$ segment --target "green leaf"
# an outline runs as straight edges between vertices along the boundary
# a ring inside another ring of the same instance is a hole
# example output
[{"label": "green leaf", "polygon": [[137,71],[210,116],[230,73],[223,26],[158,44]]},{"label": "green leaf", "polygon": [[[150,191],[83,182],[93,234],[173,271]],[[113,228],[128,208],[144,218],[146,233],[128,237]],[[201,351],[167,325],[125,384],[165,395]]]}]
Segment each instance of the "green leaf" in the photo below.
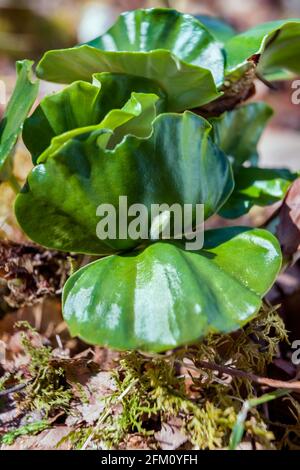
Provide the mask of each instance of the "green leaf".
[{"label": "green leaf", "polygon": [[[160,97],[156,104],[157,112],[161,112],[165,109],[166,96],[159,87],[149,80],[129,75],[102,73],[93,75],[93,84],[80,81],[76,82],[59,92],[44,98],[31,116],[24,122],[23,139],[32,156],[34,164],[39,156],[49,147],[52,140],[56,138],[66,141],[71,136],[70,132],[74,131],[80,135],[86,127],[95,126],[104,121],[110,111],[115,110],[114,114],[119,113],[121,108],[125,106],[133,92],[140,93],[149,93],[150,102],[154,94]],[[150,113],[143,113],[145,120],[139,119],[140,131],[135,127],[132,132],[141,132],[150,132],[145,129],[154,118],[152,106],[150,106]],[[133,99],[131,117],[138,116],[144,106]],[[144,96],[145,101],[149,99]]]},{"label": "green leaf", "polygon": [[8,104],[2,120],[0,124],[0,180],[6,180],[10,177],[13,165],[12,158],[10,158],[18,137],[22,129],[23,123],[29,112],[37,96],[39,84],[38,81],[33,81],[32,74],[33,61],[24,60],[16,63],[17,77],[15,88]]},{"label": "green leaf", "polygon": [[[148,137],[152,130],[152,123],[156,115],[156,109],[155,105],[159,98],[154,94],[135,93],[133,92],[130,99],[125,104],[122,109],[114,109],[109,112],[99,124],[73,129],[53,138],[50,145],[38,158],[37,163],[43,163],[49,157],[61,149],[66,143],[72,139],[83,138],[88,135],[92,136],[101,136],[101,144],[102,148],[113,148],[116,144],[120,142],[125,135],[133,135],[137,137]],[[102,131],[105,131],[105,138],[103,139],[104,135]],[[100,144],[99,138],[97,143]]]},{"label": "green leaf", "polygon": [[232,111],[226,112],[217,118],[211,118],[210,121],[213,127],[214,139],[216,143],[228,156],[232,158],[233,165],[239,165],[245,162],[257,163],[258,158],[257,149],[257,145],[263,131],[268,121],[273,114],[272,109],[264,103],[251,103],[239,107]]},{"label": "green leaf", "polygon": [[88,343],[101,345],[121,350],[136,349],[154,352],[160,352],[195,341],[211,332],[231,332],[242,326],[256,315],[261,305],[261,298],[272,285],[280,268],[281,262],[279,243],[270,233],[263,230],[234,227],[206,232],[206,243],[203,250],[196,252],[186,251],[178,245],[159,242],[149,246],[143,251],[122,256],[116,255],[97,261],[77,271],[66,283],[63,294],[63,313],[72,335],[78,336]]},{"label": "green leaf", "polygon": [[300,19],[285,19],[261,24],[238,35],[229,40],[226,44],[227,60],[227,72],[230,73],[244,66],[249,58],[257,54],[261,55],[259,63],[258,71],[268,79],[276,78],[277,73],[281,79],[291,79],[291,73],[300,74]]},{"label": "green leaf", "polygon": [[129,11],[121,14],[115,24],[103,35],[89,42],[89,45],[105,51],[148,52],[163,49],[171,52],[178,58],[186,63],[195,65],[200,67],[204,66],[211,71],[215,79],[216,83],[220,83],[223,77],[224,63],[222,51],[205,27],[194,17],[190,15],[184,14],[172,9],[155,8],[153,9],[141,9],[133,11]]},{"label": "green leaf", "polygon": [[70,83],[76,80],[90,80],[93,73],[100,72],[126,73],[150,79],[159,84],[168,95],[168,111],[179,111],[200,106],[209,102],[220,96],[216,87],[222,84],[224,76],[224,56],[220,45],[202,24],[196,18],[168,9],[133,10],[122,14],[114,25],[103,35],[87,44],[68,49],[48,51],[37,66],[37,73],[39,77],[51,81],[63,83]]},{"label": "green leaf", "polygon": [[199,116],[186,111],[183,115],[169,114],[162,114],[155,119],[151,136],[145,139],[128,135],[112,150],[103,148],[97,141],[89,136],[85,140],[73,138],[67,142],[53,154],[34,168],[28,178],[28,183],[17,198],[15,207],[17,219],[25,232],[32,240],[50,248],[81,253],[104,254],[134,247],[140,244],[142,240],[133,240],[129,237],[101,240],[96,236],[96,228],[101,218],[95,214],[100,204],[113,204],[119,217],[119,196],[127,196],[128,206],[138,203],[144,204],[150,213],[151,204],[193,204],[195,218],[195,204],[204,204],[204,214],[206,218],[218,211],[232,192],[233,182],[231,166],[225,154],[215,145],[210,137],[211,127],[208,122]]},{"label": "green leaf", "polygon": [[221,209],[220,215],[227,218],[236,218],[248,212],[254,205],[263,206],[270,205],[284,198],[291,184],[298,176],[286,169],[272,169],[252,167],[247,168],[241,167],[236,169],[235,174],[235,185],[234,190],[229,199]]},{"label": "green leaf", "polygon": [[218,41],[224,44],[231,38],[236,35],[235,29],[229,24],[220,18],[207,15],[195,15],[195,18],[199,20],[215,38]]},{"label": "green leaf", "polygon": [[220,211],[220,215],[227,218],[234,218],[239,217],[249,211],[253,205],[257,205],[261,206],[268,205],[283,199],[292,181],[295,179],[296,175],[287,170],[277,169],[273,170],[254,167],[246,167],[242,166],[244,163],[257,164],[258,160],[257,145],[266,124],[273,113],[271,108],[267,105],[263,103],[251,103],[242,106],[232,111],[224,113],[220,117],[210,119],[210,123],[212,124],[215,143],[227,154],[231,161],[233,166],[235,185],[234,190],[230,197]]}]

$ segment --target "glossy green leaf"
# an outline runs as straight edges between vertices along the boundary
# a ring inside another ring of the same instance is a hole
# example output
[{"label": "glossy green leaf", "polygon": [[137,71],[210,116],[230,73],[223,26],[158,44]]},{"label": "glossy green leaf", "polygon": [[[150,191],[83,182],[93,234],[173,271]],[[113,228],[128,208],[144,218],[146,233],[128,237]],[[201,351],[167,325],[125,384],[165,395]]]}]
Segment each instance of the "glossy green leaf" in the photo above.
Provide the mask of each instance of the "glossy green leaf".
[{"label": "glossy green leaf", "polygon": [[222,43],[226,43],[229,39],[236,35],[236,31],[231,25],[220,18],[207,15],[194,15],[208,30],[215,38],[217,40]]},{"label": "glossy green leaf", "polygon": [[224,64],[222,51],[212,38],[205,27],[194,17],[190,15],[184,14],[172,9],[155,8],[153,9],[141,9],[133,11],[129,11],[121,14],[115,24],[103,35],[89,42],[88,44],[101,50],[113,51],[142,52],[147,52],[155,50],[164,49],[170,51],[178,58],[184,62],[202,67],[205,65],[212,73],[217,83],[221,81],[223,77],[223,68]]},{"label": "glossy green leaf", "polygon": [[245,162],[257,163],[258,158],[257,149],[257,145],[263,131],[268,121],[271,117],[273,113],[272,109],[264,103],[251,103],[239,107],[232,111],[223,113],[220,117],[209,119],[213,127],[214,138],[216,143],[232,160],[233,165],[240,165]]},{"label": "glossy green leaf", "polygon": [[296,179],[297,175],[286,169],[272,169],[252,167],[247,168],[241,167],[235,170],[235,185],[234,190],[229,199],[220,210],[220,215],[227,218],[236,218],[248,212],[254,205],[265,206],[272,204],[284,198],[292,182]]},{"label": "glossy green leaf", "polygon": [[168,111],[179,111],[200,106],[214,100],[220,95],[215,87],[222,84],[224,75],[224,59],[223,52],[219,44],[203,25],[196,18],[168,9],[133,10],[122,14],[114,25],[103,35],[87,44],[68,49],[49,51],[44,55],[37,68],[38,77],[51,81],[65,83],[70,83],[76,80],[90,80],[93,73],[106,71],[107,72],[131,74],[153,80],[161,86],[168,95]]},{"label": "glossy green leaf", "polygon": [[127,196],[128,206],[138,203],[144,204],[150,213],[151,204],[194,204],[205,203],[204,214],[206,218],[220,209],[233,189],[233,180],[231,166],[225,154],[215,145],[210,137],[211,128],[208,122],[199,116],[186,111],[183,115],[169,114],[162,114],[156,118],[150,138],[143,139],[128,135],[112,150],[105,149],[97,143],[97,139],[71,139],[43,162],[34,168],[28,178],[28,182],[21,194],[17,197],[15,209],[18,220],[23,229],[31,239],[47,247],[67,251],[96,254],[112,253],[116,250],[132,248],[142,241],[129,239],[99,240],[96,234],[96,228],[100,219],[96,214],[97,207],[101,204],[112,204],[116,209],[118,215],[119,196]]},{"label": "glossy green leaf", "polygon": [[257,54],[261,55],[258,68],[258,71],[268,79],[276,78],[276,73],[282,78],[290,79],[291,73],[300,74],[300,19],[285,19],[261,24],[238,35],[229,40],[226,45],[227,59],[227,72],[229,73],[244,66],[248,59]]},{"label": "glossy green leaf", "polygon": [[232,162],[235,182],[235,187],[230,197],[220,211],[220,215],[227,218],[236,218],[248,212],[252,206],[257,205],[261,206],[268,205],[283,199],[291,183],[295,179],[295,175],[287,170],[282,170],[278,169],[274,170],[254,167],[246,167],[242,166],[244,163],[257,164],[258,160],[257,145],[266,124],[273,113],[271,108],[267,105],[263,103],[251,103],[239,107],[232,111],[224,113],[219,117],[210,119],[213,129],[214,139],[216,143],[228,156]]},{"label": "glossy green leaf", "polygon": [[[88,135],[92,136],[101,136],[101,141],[97,140],[97,144],[105,148],[112,148],[120,142],[125,135],[133,135],[137,137],[147,137],[151,134],[153,121],[156,116],[156,109],[155,105],[159,98],[155,94],[133,93],[130,98],[121,109],[114,109],[109,112],[99,124],[78,128],[68,131],[53,138],[50,145],[38,158],[37,163],[43,163],[49,157],[61,149],[69,140],[84,138]],[[103,131],[106,131],[104,140]]]},{"label": "glossy green leaf", "polygon": [[[76,82],[59,92],[44,98],[32,115],[24,122],[23,139],[32,156],[34,164],[43,152],[48,149],[52,140],[54,145],[59,144],[60,141],[65,142],[72,137],[72,132],[79,135],[90,130],[85,128],[99,125],[106,126],[111,130],[121,123],[120,117],[126,118],[126,110],[120,113],[120,108],[124,107],[133,94],[128,117],[131,124],[131,131],[137,135],[143,136],[150,132],[152,122],[155,116],[152,102],[156,101],[157,112],[161,112],[165,109],[166,97],[159,87],[149,80],[127,75],[103,73],[93,75],[93,84],[81,81]],[[142,103],[134,98],[134,93],[149,93],[143,97]],[[127,126],[119,130],[119,138],[124,133],[131,133],[127,122]],[[156,100],[152,94],[158,95],[160,99]],[[118,120],[112,123],[113,116]],[[150,99],[149,106],[145,105]],[[138,121],[132,118],[139,117]],[[108,117],[109,112],[113,113]]]},{"label": "glossy green leaf", "polygon": [[32,75],[32,68],[33,62],[26,60],[17,62],[16,67],[18,77],[15,88],[8,104],[2,120],[0,124],[0,180],[7,180],[10,176],[12,168],[12,159],[10,158],[18,137],[22,129],[23,123],[29,112],[37,96],[39,86],[38,81],[34,81]]},{"label": "glossy green leaf", "polygon": [[159,352],[195,341],[211,332],[230,332],[239,328],[255,316],[261,305],[261,298],[272,285],[280,268],[281,262],[279,243],[270,233],[263,230],[234,227],[206,232],[206,242],[203,250],[196,252],[186,251],[178,245],[160,242],[151,245],[143,251],[122,256],[116,255],[97,261],[77,271],[66,283],[63,294],[63,313],[72,334],[81,338],[86,342],[123,350],[136,349],[154,352]]}]

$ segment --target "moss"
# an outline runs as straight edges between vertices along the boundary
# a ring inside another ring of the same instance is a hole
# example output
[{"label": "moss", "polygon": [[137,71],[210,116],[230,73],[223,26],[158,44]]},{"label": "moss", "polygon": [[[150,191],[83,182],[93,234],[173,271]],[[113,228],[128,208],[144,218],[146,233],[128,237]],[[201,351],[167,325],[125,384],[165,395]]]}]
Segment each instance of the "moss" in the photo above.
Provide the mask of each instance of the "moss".
[{"label": "moss", "polygon": [[[35,335],[39,339],[38,333],[26,322],[18,322],[16,326],[19,328],[26,328],[22,335],[22,344],[25,352],[30,358],[28,366],[28,372],[31,379],[29,384],[26,388],[26,396],[21,398],[18,402],[23,409],[32,410],[41,410],[46,417],[50,414],[56,413],[61,410],[65,412],[69,409],[72,396],[72,392],[65,379],[65,372],[62,367],[58,367],[51,362],[52,349],[41,344],[40,347],[36,347],[32,340]],[[26,377],[25,382],[29,378]]]},{"label": "moss", "polygon": [[[245,402],[261,394],[260,388],[247,377],[229,377],[200,367],[204,361],[213,362],[221,366],[230,365],[247,372],[264,375],[267,367],[276,353],[280,342],[287,341],[287,335],[282,321],[274,308],[264,306],[259,316],[245,327],[232,335],[212,335],[200,342],[163,355],[147,355],[137,352],[127,352],[122,354],[116,368],[112,371],[116,384],[116,390],[110,395],[104,398],[104,408],[94,426],[88,427],[80,425],[62,440],[69,441],[74,449],[89,448],[122,448],[130,435],[137,434],[143,437],[150,447],[157,448],[159,444],[153,435],[160,430],[162,424],[176,419],[190,446],[201,449],[219,449],[228,447],[233,429]],[[43,409],[47,416],[55,410],[69,411],[72,394],[66,383],[63,368],[51,366],[51,350],[48,346],[35,347],[30,336],[37,334],[28,328],[23,337],[23,344],[26,352],[31,357],[29,371],[32,381],[26,390],[26,397],[19,400],[21,405],[31,409]],[[299,430],[294,428],[283,436],[282,442],[276,442],[268,421],[263,412],[263,407],[253,407],[248,411],[243,424],[244,439],[254,442],[266,449],[288,445],[291,439],[291,433]]]},{"label": "moss", "polygon": [[72,450],[80,450],[88,438],[91,432],[91,428],[86,428],[80,427],[82,428],[77,428],[73,430],[67,435],[65,436],[57,443],[56,448],[59,449],[62,445],[63,444],[67,442],[71,444]]},{"label": "moss", "polygon": [[16,439],[17,438],[21,436],[28,435],[35,435],[49,427],[49,423],[47,421],[41,420],[43,421],[38,421],[33,423],[27,424],[5,434],[0,438],[0,442],[5,445],[12,445]]},{"label": "moss", "polygon": [[[284,324],[274,309],[265,306],[259,317],[234,335],[214,335],[197,344],[177,350],[172,355],[156,355],[149,357],[137,352],[123,353],[118,367],[114,373],[117,384],[117,391],[108,398],[105,409],[99,419],[100,426],[92,430],[93,442],[106,447],[117,447],[128,433],[138,433],[145,436],[151,436],[160,426],[162,422],[167,422],[173,418],[180,418],[182,430],[192,445],[201,449],[215,449],[228,447],[232,430],[244,401],[256,396],[258,389],[248,378],[225,378],[217,376],[214,372],[198,368],[199,362],[204,360],[214,362],[221,365],[230,364],[245,371],[263,374],[276,353],[279,342],[287,340]],[[249,416],[245,423],[247,438],[254,440],[265,448],[273,448],[274,434],[269,431],[262,411],[254,408],[249,411]],[[191,376],[189,370],[178,369],[187,358],[194,372]]]}]

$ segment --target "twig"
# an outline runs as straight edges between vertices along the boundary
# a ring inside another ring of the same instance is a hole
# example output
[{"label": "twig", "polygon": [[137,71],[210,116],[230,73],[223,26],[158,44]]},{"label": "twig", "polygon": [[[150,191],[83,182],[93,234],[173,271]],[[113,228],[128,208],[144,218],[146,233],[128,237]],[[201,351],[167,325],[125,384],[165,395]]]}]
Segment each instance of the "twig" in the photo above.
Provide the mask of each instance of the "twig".
[{"label": "twig", "polygon": [[269,81],[262,75],[257,71],[256,70],[255,74],[257,78],[258,79],[266,86],[270,89],[275,91],[278,90],[278,87]]},{"label": "twig", "polygon": [[29,382],[19,384],[7,389],[3,390],[0,391],[0,397],[3,397],[13,393],[19,392],[20,391],[27,387],[32,381],[33,380],[27,381]]},{"label": "twig", "polygon": [[[246,378],[256,383],[273,388],[277,388],[292,390],[300,390],[300,381],[285,381],[263,377],[257,376],[256,374],[250,373],[237,369],[220,365],[206,361],[197,361],[197,364],[202,368],[217,371],[224,374],[230,375],[236,377]],[[181,363],[184,367],[200,371],[199,369],[194,368],[185,362],[175,361]]]}]

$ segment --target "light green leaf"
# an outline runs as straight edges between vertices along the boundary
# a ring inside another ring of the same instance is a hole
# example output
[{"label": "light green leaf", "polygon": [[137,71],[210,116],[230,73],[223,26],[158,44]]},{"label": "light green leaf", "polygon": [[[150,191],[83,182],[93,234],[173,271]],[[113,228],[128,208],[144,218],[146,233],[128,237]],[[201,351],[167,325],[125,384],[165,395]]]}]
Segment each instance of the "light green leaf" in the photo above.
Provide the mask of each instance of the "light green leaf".
[{"label": "light green leaf", "polygon": [[145,204],[150,215],[151,204],[158,204],[192,204],[194,218],[197,204],[204,204],[204,214],[206,218],[218,211],[232,192],[233,182],[231,166],[225,154],[215,145],[210,137],[211,128],[208,122],[199,116],[186,111],[183,115],[169,114],[162,114],[155,119],[151,136],[145,139],[127,135],[113,150],[105,149],[89,136],[86,140],[74,138],[67,142],[45,161],[34,168],[28,178],[28,183],[16,200],[15,210],[20,225],[31,239],[47,247],[65,251],[95,254],[113,253],[117,250],[132,248],[140,244],[141,240],[133,240],[129,237],[101,240],[96,236],[96,228],[100,218],[96,215],[97,207],[101,204],[112,204],[119,218],[119,196],[127,196],[128,207],[137,203]]},{"label": "light green leaf", "polygon": [[[149,97],[144,96],[142,104],[132,98],[128,117],[140,116],[143,108],[143,119],[139,119],[140,130],[136,128],[137,121],[131,118],[132,132],[136,135],[147,135],[152,128],[148,129],[155,115],[152,103],[154,93],[161,98],[156,103],[157,112],[162,112],[165,108],[166,96],[159,87],[149,80],[127,75],[103,73],[93,75],[93,84],[80,81],[76,82],[59,92],[44,98],[32,115],[24,122],[23,139],[32,156],[34,164],[39,156],[49,147],[52,140],[54,145],[58,145],[60,141],[65,142],[73,136],[92,131],[86,127],[96,127],[101,123],[111,128],[116,126],[108,122],[108,112],[112,113],[109,119],[116,115],[125,117],[125,110],[121,112],[119,108],[123,108],[131,97],[132,93],[149,93]],[[119,137],[126,132],[126,128],[120,128]],[[122,122],[117,118],[119,126]],[[145,104],[149,101],[149,106]],[[130,133],[130,127],[127,132]]]},{"label": "light green leaf", "polygon": [[259,63],[258,71],[268,79],[276,78],[276,74],[279,74],[281,79],[285,78],[290,79],[291,73],[300,74],[300,19],[285,19],[261,24],[240,34],[235,36],[226,43],[227,61],[227,74],[244,66],[249,58],[257,54],[261,55]]},{"label": "light green leaf", "polygon": [[[133,135],[137,137],[147,137],[151,134],[153,121],[156,116],[156,103],[159,99],[157,95],[153,94],[135,93],[133,92],[130,99],[125,104],[122,109],[114,109],[109,112],[99,124],[71,130],[53,138],[50,145],[38,158],[37,163],[43,163],[52,155],[61,149],[70,139],[83,138],[88,135],[92,138],[101,136],[101,140],[97,140],[98,145],[100,144],[102,148],[112,148],[120,142],[125,135]],[[102,131],[105,131],[106,138],[103,139],[104,135]]]},{"label": "light green leaf", "polygon": [[220,210],[220,215],[227,218],[236,218],[248,212],[254,205],[263,206],[270,205],[284,198],[291,184],[298,176],[286,169],[272,169],[252,167],[247,168],[241,167],[236,169],[235,174],[235,185],[234,190],[229,199]]},{"label": "light green leaf", "polygon": [[242,326],[255,316],[261,305],[261,298],[272,285],[280,268],[281,259],[279,243],[268,231],[235,227],[206,232],[206,243],[203,250],[196,252],[185,251],[181,246],[168,243],[155,243],[143,251],[122,256],[116,255],[97,261],[77,271],[66,283],[63,294],[63,313],[72,335],[78,336],[87,342],[122,350],[135,349],[154,352],[160,352],[193,342],[211,332],[231,332]]},{"label": "light green leaf", "polygon": [[102,72],[125,73],[151,79],[161,86],[168,96],[168,111],[179,111],[200,106],[209,102],[220,96],[216,87],[222,84],[224,76],[224,59],[223,52],[219,44],[203,25],[196,18],[168,9],[133,10],[122,14],[112,28],[103,35],[88,43],[74,48],[51,51],[47,52],[38,65],[37,70],[38,77],[51,81],[65,83],[70,83],[76,80],[85,80],[90,81],[93,73]]},{"label": "light green leaf", "polygon": [[22,129],[23,123],[29,112],[37,96],[39,84],[38,81],[34,81],[32,75],[32,68],[33,62],[26,60],[17,62],[16,66],[17,74],[17,81],[12,95],[8,104],[2,120],[0,124],[0,180],[8,180],[11,174],[13,164],[11,156],[18,137]]}]

